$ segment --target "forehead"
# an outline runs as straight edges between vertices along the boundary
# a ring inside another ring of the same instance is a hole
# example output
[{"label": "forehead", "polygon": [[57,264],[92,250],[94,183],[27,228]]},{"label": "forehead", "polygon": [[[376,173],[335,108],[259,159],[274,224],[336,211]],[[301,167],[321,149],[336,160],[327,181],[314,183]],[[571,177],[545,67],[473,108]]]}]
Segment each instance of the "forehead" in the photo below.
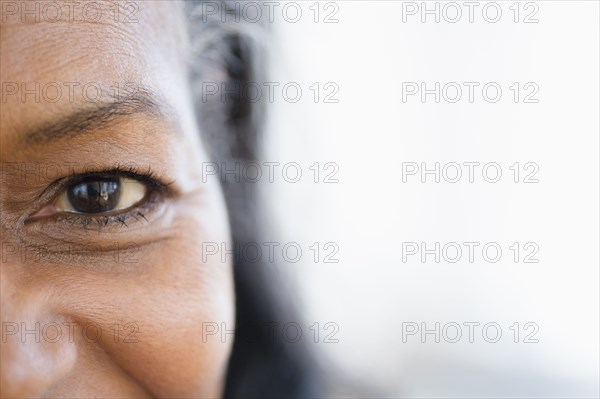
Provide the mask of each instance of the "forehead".
[{"label": "forehead", "polygon": [[158,93],[177,108],[177,102],[183,96],[176,92],[186,85],[182,79],[184,75],[186,39],[184,15],[179,2],[168,1],[100,2],[68,1],[0,1],[0,80],[2,84],[2,130],[17,130],[27,124],[28,116],[35,115],[38,120],[81,105],[85,100],[118,96],[138,85],[149,88]]},{"label": "forehead", "polygon": [[47,73],[59,74],[63,70],[83,66],[93,74],[139,73],[140,67],[153,65],[148,62],[155,58],[172,59],[183,58],[182,43],[184,39],[181,6],[179,2],[158,1],[118,2],[37,1],[11,2],[1,1],[2,14],[0,20],[0,50],[5,57],[1,57],[2,72],[8,74],[19,74],[25,78],[41,78]]}]

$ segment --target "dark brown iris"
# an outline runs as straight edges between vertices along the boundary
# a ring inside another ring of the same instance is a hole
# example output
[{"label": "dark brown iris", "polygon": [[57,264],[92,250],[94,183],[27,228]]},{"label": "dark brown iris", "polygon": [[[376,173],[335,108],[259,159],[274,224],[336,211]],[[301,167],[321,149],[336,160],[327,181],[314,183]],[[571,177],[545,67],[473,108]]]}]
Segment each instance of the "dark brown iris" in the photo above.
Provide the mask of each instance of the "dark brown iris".
[{"label": "dark brown iris", "polygon": [[108,212],[115,209],[118,204],[121,194],[121,185],[118,177],[89,176],[70,186],[67,190],[68,199],[71,205],[76,212],[85,213],[99,213]]}]

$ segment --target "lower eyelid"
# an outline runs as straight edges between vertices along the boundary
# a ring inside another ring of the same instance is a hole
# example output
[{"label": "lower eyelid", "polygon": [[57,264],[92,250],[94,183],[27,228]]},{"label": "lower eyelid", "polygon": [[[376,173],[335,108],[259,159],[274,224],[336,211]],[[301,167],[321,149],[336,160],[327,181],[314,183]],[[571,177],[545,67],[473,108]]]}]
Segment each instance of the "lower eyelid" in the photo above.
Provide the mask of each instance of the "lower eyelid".
[{"label": "lower eyelid", "polygon": [[47,218],[43,217],[31,219],[42,221],[46,219],[57,227],[64,223],[71,227],[79,225],[86,229],[103,230],[113,227],[119,228],[123,226],[129,228],[139,223],[148,223],[153,220],[163,203],[159,193],[155,193],[149,192],[145,200],[124,210],[101,214],[89,214],[64,211],[59,211]]}]

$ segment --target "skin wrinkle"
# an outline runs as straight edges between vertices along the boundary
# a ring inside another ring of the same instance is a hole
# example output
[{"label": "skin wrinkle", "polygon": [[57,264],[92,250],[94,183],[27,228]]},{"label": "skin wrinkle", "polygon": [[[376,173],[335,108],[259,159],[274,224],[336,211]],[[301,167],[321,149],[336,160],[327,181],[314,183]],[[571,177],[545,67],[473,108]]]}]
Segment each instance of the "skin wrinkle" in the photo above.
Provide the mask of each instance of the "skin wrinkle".
[{"label": "skin wrinkle", "polygon": [[[28,76],[33,81],[38,81],[43,79],[45,75],[51,76],[56,72],[71,65],[81,62],[88,62],[89,66],[98,68],[109,67],[113,68],[121,63],[126,66],[138,64],[145,61],[141,54],[152,49],[133,33],[123,34],[115,34],[114,29],[122,30],[121,26],[111,24],[103,26],[101,30],[96,26],[85,23],[62,26],[58,24],[46,25],[42,23],[33,25],[35,29],[42,29],[40,37],[29,38],[25,44],[24,53],[19,57],[13,58],[8,66],[20,71],[28,71],[27,66],[33,64],[46,63],[48,59],[53,59],[53,63],[42,70],[29,70],[29,72],[39,74]],[[14,32],[5,32],[4,37],[9,38],[14,34],[18,34],[20,30],[33,29],[22,25],[18,25],[13,28]],[[48,41],[47,35],[61,37],[61,40],[53,41]],[[7,39],[0,42],[3,47],[9,46],[11,42]],[[61,50],[75,47],[79,50],[73,52],[65,52]],[[111,45],[111,39],[119,42],[119,46]],[[55,57],[57,53],[61,54],[60,58]],[[138,29],[137,36],[141,33]]]},{"label": "skin wrinkle", "polygon": [[[0,25],[0,80],[4,82],[103,82],[136,82],[159,95],[161,103],[168,104],[178,126],[149,112],[133,112],[127,107],[107,124],[90,131],[87,119],[71,125],[72,132],[51,143],[34,134],[34,141],[44,145],[34,145],[26,139],[26,132],[45,123],[56,123],[68,113],[90,106],[77,97],[74,103],[62,100],[56,103],[23,101],[16,95],[0,106],[0,162],[48,165],[63,162],[78,162],[76,173],[84,173],[80,166],[92,160],[104,169],[129,162],[142,166],[150,164],[159,176],[173,182],[172,196],[163,197],[155,211],[147,211],[146,218],[127,227],[118,224],[97,230],[49,218],[27,224],[23,221],[49,198],[35,199],[53,179],[10,177],[1,181],[0,197],[2,242],[30,245],[69,245],[76,250],[95,245],[100,253],[98,264],[73,255],[65,259],[43,258],[34,260],[10,253],[0,265],[2,321],[31,323],[49,321],[95,323],[105,331],[97,342],[87,342],[77,328],[73,344],[64,339],[49,346],[27,341],[28,349],[44,368],[36,374],[22,353],[25,348],[18,337],[0,343],[0,397],[187,397],[216,397],[220,395],[232,342],[218,337],[202,342],[202,322],[226,323],[228,329],[233,328],[234,306],[231,257],[222,263],[220,255],[203,260],[201,242],[218,242],[231,247],[229,225],[218,177],[203,181],[200,164],[208,159],[200,141],[187,80],[183,15],[171,2],[143,2],[136,24],[90,24],[73,23]],[[137,323],[139,343],[114,342],[110,326]],[[116,244],[132,243],[138,247],[136,264],[113,259]],[[22,381],[11,379],[8,371],[18,369],[28,373]],[[62,351],[69,356],[55,356]]]},{"label": "skin wrinkle", "polygon": [[[72,239],[59,238],[51,232],[47,232],[43,235],[39,233],[30,233],[33,238],[29,237],[25,240],[21,241],[24,245],[38,245],[43,246],[49,244],[51,245],[68,246],[74,250],[83,250],[82,242],[90,242],[97,250],[105,252],[105,256],[110,259],[111,251],[117,251],[120,249],[119,242],[132,242],[131,236],[125,237],[119,241],[116,235],[105,232],[90,230],[86,230],[84,234],[80,236],[75,235]],[[151,254],[157,251],[157,246],[169,244],[174,245],[187,238],[178,233],[182,226],[175,228],[164,228],[171,225],[172,216],[166,215],[160,217],[167,221],[156,220],[156,224],[155,228],[158,232],[153,230],[153,234],[146,236],[142,230],[135,239],[135,248],[139,251],[139,255],[136,259],[142,262],[146,253]],[[112,265],[110,262],[106,265],[95,266],[95,270],[101,273],[105,270],[113,273],[117,271],[123,272],[138,273],[145,271],[147,268],[140,268],[136,261],[133,265],[123,264]],[[74,264],[73,267],[83,268],[90,267],[86,264]],[[72,264],[78,260],[71,257],[66,264]],[[56,227],[57,233],[61,232],[61,227]],[[141,230],[145,228],[137,226]]]}]

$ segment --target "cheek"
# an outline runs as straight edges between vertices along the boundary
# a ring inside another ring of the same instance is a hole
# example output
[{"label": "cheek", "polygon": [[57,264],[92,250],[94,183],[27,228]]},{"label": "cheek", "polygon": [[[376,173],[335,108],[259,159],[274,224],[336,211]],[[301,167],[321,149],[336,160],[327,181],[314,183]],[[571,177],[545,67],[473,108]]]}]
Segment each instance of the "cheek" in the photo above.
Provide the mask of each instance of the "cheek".
[{"label": "cheek", "polygon": [[211,334],[222,329],[234,329],[234,306],[231,268],[221,263],[199,262],[200,256],[198,252],[182,250],[177,246],[171,250],[162,250],[159,264],[169,269],[169,273],[158,273],[145,279],[143,289],[138,289],[127,301],[139,301],[139,306],[134,305],[131,317],[139,328],[135,338],[139,341],[133,344],[124,361],[130,368],[130,373],[138,375],[138,379],[145,381],[153,393],[162,396],[214,395],[221,385],[224,377],[233,337],[229,335]]},{"label": "cheek", "polygon": [[234,336],[221,330],[234,330],[234,296],[231,254],[224,259],[218,255],[208,256],[205,252],[207,242],[232,247],[227,237],[215,227],[226,223],[223,219],[217,224],[213,212],[211,218],[196,209],[195,213],[181,213],[185,215],[195,215],[198,219],[188,216],[185,222],[180,224],[176,234],[172,239],[156,244],[156,248],[140,249],[140,261],[150,265],[137,283],[119,300],[130,306],[130,318],[140,327],[136,336],[139,341],[131,345],[123,364],[129,368],[128,372],[145,383],[153,394],[160,396],[219,396]]},{"label": "cheek", "polygon": [[220,262],[201,262],[201,255],[199,251],[177,245],[167,249],[162,249],[160,259],[156,259],[157,264],[167,269],[145,278],[143,291],[132,297],[140,299],[140,306],[134,306],[136,313],[131,315],[133,320],[139,320],[139,342],[135,353],[129,353],[132,372],[140,375],[152,387],[150,391],[161,396],[180,395],[210,395],[222,385],[233,336],[206,335],[222,328],[233,329],[234,319],[234,304],[231,267]]},{"label": "cheek", "polygon": [[222,208],[211,206],[192,199],[188,205],[180,203],[172,227],[161,241],[140,247],[134,266],[117,277],[112,273],[88,275],[78,279],[94,283],[69,287],[68,313],[75,316],[77,322],[83,325],[94,322],[105,332],[97,343],[116,365],[154,396],[165,397],[215,397],[220,396],[234,334],[224,332],[233,330],[235,313],[232,264],[233,256],[229,255],[223,260],[220,254],[207,256],[204,250],[208,242],[231,248],[226,217]]}]

